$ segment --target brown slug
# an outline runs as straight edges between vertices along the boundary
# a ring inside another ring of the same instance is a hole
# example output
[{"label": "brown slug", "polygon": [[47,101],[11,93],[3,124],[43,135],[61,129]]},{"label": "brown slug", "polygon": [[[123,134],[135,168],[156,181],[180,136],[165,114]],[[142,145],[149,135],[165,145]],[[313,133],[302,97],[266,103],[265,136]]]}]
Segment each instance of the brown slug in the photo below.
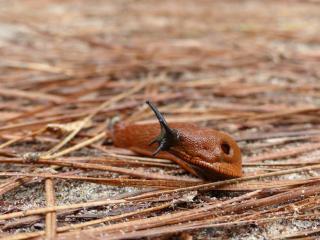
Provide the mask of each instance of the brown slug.
[{"label": "brown slug", "polygon": [[121,123],[116,124],[113,129],[112,136],[113,144],[117,147],[127,148],[137,153],[148,156],[153,156],[157,155],[161,158],[172,160],[178,164],[184,169],[190,173],[201,178],[212,181],[240,177],[242,176],[242,170],[241,151],[234,139],[227,134],[223,132],[208,128],[201,128],[193,124],[185,123],[172,123],[168,124],[162,115],[154,105],[150,101],[146,101],[155,114],[159,121],[160,125],[156,123],[146,124],[132,124],[128,125]]}]

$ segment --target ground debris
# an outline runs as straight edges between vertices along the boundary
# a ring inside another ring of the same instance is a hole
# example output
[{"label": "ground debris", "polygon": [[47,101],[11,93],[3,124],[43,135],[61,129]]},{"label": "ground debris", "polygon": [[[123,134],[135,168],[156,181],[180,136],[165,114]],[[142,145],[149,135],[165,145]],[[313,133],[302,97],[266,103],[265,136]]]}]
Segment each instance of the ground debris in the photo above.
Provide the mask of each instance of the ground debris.
[{"label": "ground debris", "polygon": [[[23,239],[44,236],[48,239],[104,238],[113,239],[139,239],[144,237],[158,239],[289,239],[319,236],[320,126],[320,82],[319,78],[320,46],[320,5],[313,1],[257,1],[253,0],[217,1],[145,1],[77,1],[3,1],[0,4],[0,38],[0,123],[0,237]],[[147,99],[152,100],[167,117],[168,122],[189,122],[226,131],[236,138],[242,148],[244,168],[244,178],[213,183],[206,183],[194,178],[168,160],[137,156],[131,151],[114,147],[110,138],[114,123],[123,121],[144,123],[154,121],[144,104]]]}]

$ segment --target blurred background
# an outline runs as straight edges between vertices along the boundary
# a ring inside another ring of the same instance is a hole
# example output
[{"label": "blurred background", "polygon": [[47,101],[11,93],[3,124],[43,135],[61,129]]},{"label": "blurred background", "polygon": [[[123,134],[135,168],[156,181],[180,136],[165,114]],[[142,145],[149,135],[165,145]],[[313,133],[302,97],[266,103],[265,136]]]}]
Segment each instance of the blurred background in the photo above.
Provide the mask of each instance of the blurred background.
[{"label": "blurred background", "polygon": [[[164,75],[169,80],[176,80],[180,83],[189,80],[196,80],[194,88],[208,88],[204,92],[193,91],[189,98],[202,98],[216,96],[245,96],[249,94],[261,94],[260,103],[272,102],[273,93],[281,91],[286,87],[285,96],[279,97],[279,101],[286,97],[295,104],[297,99],[307,102],[306,93],[310,97],[318,95],[312,89],[318,81],[319,39],[319,4],[315,1],[166,1],[67,1],[28,1],[1,1],[0,10],[1,83],[3,89],[15,87],[22,90],[31,90],[31,84],[36,84],[36,91],[67,97],[89,98],[90,94],[97,90],[94,97],[103,96],[111,81],[118,85],[120,81]],[[177,86],[166,90],[166,94],[181,92],[186,86],[182,89]],[[64,83],[64,88],[54,87],[53,83]],[[128,81],[127,89],[134,82]]]}]

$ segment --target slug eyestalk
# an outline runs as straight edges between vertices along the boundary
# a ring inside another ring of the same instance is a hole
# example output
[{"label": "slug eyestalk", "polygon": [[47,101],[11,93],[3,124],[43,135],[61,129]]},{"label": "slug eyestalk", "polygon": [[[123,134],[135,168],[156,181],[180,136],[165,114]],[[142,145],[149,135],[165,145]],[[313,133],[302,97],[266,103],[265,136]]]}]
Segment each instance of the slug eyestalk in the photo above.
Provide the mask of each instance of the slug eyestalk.
[{"label": "slug eyestalk", "polygon": [[170,147],[174,146],[177,142],[179,140],[179,136],[177,130],[175,129],[170,128],[164,117],[156,107],[151,101],[147,100],[146,102],[155,114],[159,122],[161,127],[161,131],[159,136],[154,139],[149,145],[156,143],[160,144],[159,145],[155,152],[151,156],[155,156],[161,151],[166,151],[170,149]]}]

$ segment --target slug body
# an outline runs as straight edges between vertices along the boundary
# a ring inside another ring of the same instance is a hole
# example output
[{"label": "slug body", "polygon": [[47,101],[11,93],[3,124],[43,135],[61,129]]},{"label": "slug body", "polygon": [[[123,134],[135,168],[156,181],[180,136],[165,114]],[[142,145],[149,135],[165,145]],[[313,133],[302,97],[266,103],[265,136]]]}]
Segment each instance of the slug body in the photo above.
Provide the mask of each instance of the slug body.
[{"label": "slug body", "polygon": [[114,145],[118,147],[127,148],[142,155],[151,156],[157,155],[161,158],[172,160],[178,164],[184,169],[192,174],[207,180],[213,181],[238,177],[242,177],[242,171],[241,152],[236,142],[226,133],[208,128],[201,128],[193,124],[185,123],[173,123],[167,124],[163,117],[151,103],[147,102],[156,114],[159,120],[160,124],[156,123],[146,124],[132,124],[128,125],[120,123],[116,124],[113,129],[112,137]]}]

